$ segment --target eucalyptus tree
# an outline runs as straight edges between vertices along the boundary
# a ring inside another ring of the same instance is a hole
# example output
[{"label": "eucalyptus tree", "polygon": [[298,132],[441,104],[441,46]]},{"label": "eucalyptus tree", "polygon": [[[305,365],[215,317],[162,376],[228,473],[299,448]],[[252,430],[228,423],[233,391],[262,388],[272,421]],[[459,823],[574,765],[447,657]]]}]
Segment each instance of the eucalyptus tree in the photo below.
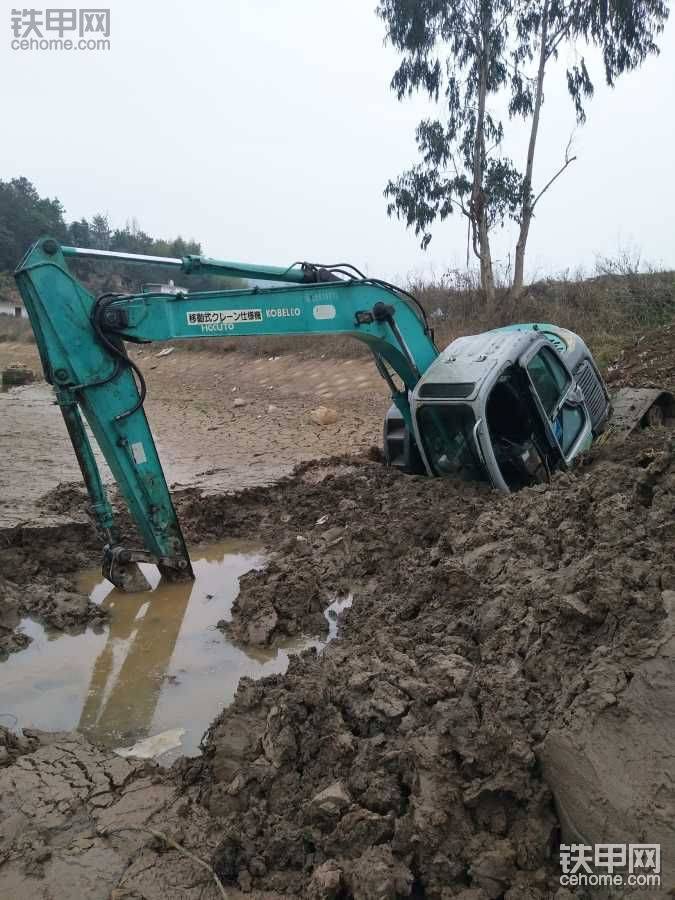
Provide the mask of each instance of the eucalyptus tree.
[{"label": "eucalyptus tree", "polygon": [[[522,290],[526,244],[535,210],[542,196],[574,160],[568,141],[562,166],[535,191],[534,162],[544,100],[544,83],[547,65],[557,57],[562,43],[577,47],[577,60],[565,70],[567,86],[579,123],[585,120],[584,102],[593,94],[593,82],[584,56],[578,54],[578,48],[597,47],[603,60],[605,80],[612,86],[619,75],[640,65],[647,56],[658,51],[656,41],[669,12],[664,0],[380,0],[377,12],[385,24],[387,38],[403,56],[390,84],[400,99],[420,89],[442,104],[443,117],[421,121],[415,135],[422,161],[387,184],[388,212],[404,220],[420,237],[425,249],[431,239],[431,225],[458,210],[469,220],[469,244],[480,263],[481,281],[488,303],[494,302],[495,292],[489,231],[509,217],[520,225],[514,264],[514,294]],[[520,170],[501,152],[505,123],[492,112],[499,105],[508,110],[507,123],[522,118],[529,124],[529,141],[524,167]]]},{"label": "eucalyptus tree", "polygon": [[415,135],[422,161],[387,185],[388,213],[397,215],[420,236],[424,249],[431,239],[430,225],[439,217],[442,221],[456,209],[468,219],[469,243],[480,264],[481,282],[489,303],[494,300],[494,279],[490,243],[490,229],[518,207],[520,178],[509,160],[497,154],[503,137],[503,123],[490,112],[489,99],[509,86],[509,71],[507,63],[509,27],[513,22],[514,0],[381,0],[377,11],[386,24],[387,37],[403,56],[391,84],[400,99],[420,89],[436,100],[443,96],[444,118],[422,120]]},{"label": "eucalyptus tree", "polygon": [[[595,46],[601,53],[606,84],[612,86],[621,74],[636,68],[650,55],[658,53],[657,39],[669,14],[667,4],[661,0],[524,0],[514,9],[517,40],[512,52],[511,93],[509,109],[512,116],[521,116],[529,120],[529,140],[523,176],[520,208],[518,214],[519,232],[515,250],[512,292],[517,296],[522,292],[524,283],[524,264],[527,241],[536,206],[543,195],[576,158],[570,151],[571,139],[567,142],[562,165],[535,191],[533,181],[534,161],[544,95],[544,84],[547,66],[551,60],[557,58],[560,46],[564,43],[586,49]],[[583,54],[565,72],[568,91],[575,108],[578,123],[582,124],[586,118],[584,102],[594,94],[594,85]]]}]

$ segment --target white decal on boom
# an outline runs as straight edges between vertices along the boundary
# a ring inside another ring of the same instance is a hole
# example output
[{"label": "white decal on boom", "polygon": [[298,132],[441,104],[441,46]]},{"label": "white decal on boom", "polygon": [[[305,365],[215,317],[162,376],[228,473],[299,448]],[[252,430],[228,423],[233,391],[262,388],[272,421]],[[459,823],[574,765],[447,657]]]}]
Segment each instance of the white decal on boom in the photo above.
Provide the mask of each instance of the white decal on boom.
[{"label": "white decal on boom", "polygon": [[336,316],[336,309],[334,305],[330,304],[321,304],[313,306],[313,315],[316,320],[333,320]]},{"label": "white decal on boom", "polygon": [[137,465],[143,464],[147,462],[147,459],[144,446],[142,442],[135,442],[131,444],[131,449],[134,460]]},{"label": "white decal on boom", "polygon": [[209,311],[204,310],[189,312],[186,314],[187,320],[187,324],[191,326],[202,326],[206,325],[217,326],[226,326],[242,324],[253,324],[262,322],[263,318],[262,313],[262,309],[256,309]]}]

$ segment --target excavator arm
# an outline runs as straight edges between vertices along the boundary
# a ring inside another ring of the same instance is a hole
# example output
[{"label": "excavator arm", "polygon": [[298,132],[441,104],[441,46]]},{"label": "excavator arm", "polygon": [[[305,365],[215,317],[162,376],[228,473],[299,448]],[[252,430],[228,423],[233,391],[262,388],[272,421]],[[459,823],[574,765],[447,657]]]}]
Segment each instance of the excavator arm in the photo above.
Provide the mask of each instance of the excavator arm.
[{"label": "excavator arm", "polygon": [[[33,327],[47,381],[52,385],[76,453],[104,545],[104,575],[122,590],[138,590],[145,586],[137,562],[154,562],[167,578],[192,577],[190,560],[143,405],[146,391],[142,373],[126,353],[125,342],[203,339],[253,335],[348,334],[368,345],[406,423],[410,426],[409,393],[438,354],[423,314],[404,293],[382,282],[340,269],[297,264],[287,269],[231,263],[195,256],[175,259],[65,247],[46,237],[30,248],[14,274]],[[95,299],[68,269],[67,258],[101,258],[162,266],[189,275],[217,274],[285,284],[280,287],[170,294],[109,294]],[[143,550],[123,547],[85,423],[89,426],[139,532]]]}]

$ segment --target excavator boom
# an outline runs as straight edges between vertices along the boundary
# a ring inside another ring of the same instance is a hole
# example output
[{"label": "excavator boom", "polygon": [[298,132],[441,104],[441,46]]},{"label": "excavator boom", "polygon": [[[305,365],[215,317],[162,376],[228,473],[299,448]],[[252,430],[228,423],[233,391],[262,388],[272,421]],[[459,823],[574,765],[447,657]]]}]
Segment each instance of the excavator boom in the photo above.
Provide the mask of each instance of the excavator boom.
[{"label": "excavator boom", "polygon": [[[243,335],[348,334],[368,345],[391,389],[392,398],[407,426],[412,427],[408,396],[438,354],[423,314],[408,297],[390,285],[342,271],[343,278],[323,268],[302,263],[286,269],[224,262],[191,255],[181,260],[63,247],[49,237],[34,244],[14,274],[33,327],[47,381],[52,384],[70,435],[104,542],[104,574],[121,589],[140,589],[138,562],[154,562],[167,578],[192,576],[189,556],[144,409],[145,387],[142,373],[126,353],[124,341],[137,342],[218,338]],[[179,269],[183,274],[216,274],[281,283],[285,286],[220,291],[92,296],[68,269],[67,258],[94,257]],[[121,544],[108,496],[85,425],[86,420],[137,527],[145,549],[132,549]]]}]

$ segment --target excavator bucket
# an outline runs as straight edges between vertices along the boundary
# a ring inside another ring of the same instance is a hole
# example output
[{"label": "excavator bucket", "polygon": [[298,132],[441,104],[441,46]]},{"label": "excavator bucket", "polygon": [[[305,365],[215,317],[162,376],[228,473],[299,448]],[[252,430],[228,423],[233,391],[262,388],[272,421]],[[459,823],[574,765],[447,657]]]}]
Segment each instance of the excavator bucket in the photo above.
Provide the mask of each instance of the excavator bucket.
[{"label": "excavator bucket", "polygon": [[102,570],[103,576],[121,591],[129,593],[140,593],[151,589],[150,584],[140,568],[138,562],[121,560],[115,553],[104,551]]}]

